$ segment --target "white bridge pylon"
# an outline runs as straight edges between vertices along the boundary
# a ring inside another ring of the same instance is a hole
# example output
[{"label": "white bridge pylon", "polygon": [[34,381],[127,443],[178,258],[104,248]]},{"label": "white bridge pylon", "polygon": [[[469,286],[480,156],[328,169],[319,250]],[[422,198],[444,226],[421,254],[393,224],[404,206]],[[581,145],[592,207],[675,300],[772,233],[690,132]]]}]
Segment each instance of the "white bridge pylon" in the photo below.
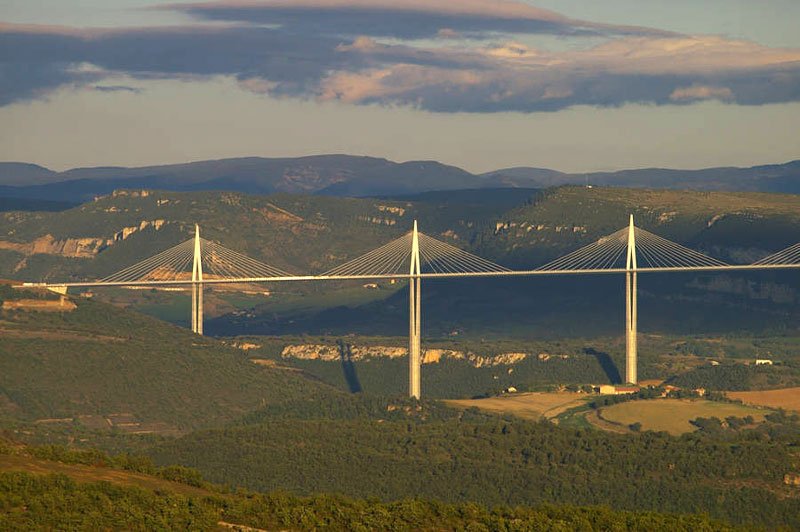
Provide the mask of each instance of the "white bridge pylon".
[{"label": "white bridge pylon", "polygon": [[650,270],[656,269],[689,270],[700,268],[724,268],[730,266],[724,262],[668,240],[635,226],[633,215],[630,215],[629,226],[540,267],[539,271],[583,271],[587,270],[603,271],[624,269],[626,290],[625,309],[626,383],[638,384],[637,368],[638,364],[638,317],[637,276],[641,265]]},{"label": "white bridge pylon", "polygon": [[96,285],[106,284],[120,286],[132,286],[186,281],[190,286],[192,294],[191,327],[193,332],[203,335],[203,289],[205,272],[205,280],[222,279],[244,283],[253,278],[292,276],[288,272],[261,262],[200,237],[200,227],[195,223],[195,233],[193,238],[100,280]]},{"label": "white bridge pylon", "polygon": [[409,288],[409,396],[417,399],[421,398],[421,278],[424,273],[447,274],[509,273],[509,269],[419,232],[415,219],[412,231],[393,241],[322,274],[329,277],[356,277],[374,275],[382,276],[400,274],[408,270]]},{"label": "white bridge pylon", "polygon": [[199,227],[195,225],[195,237],[98,281],[59,283],[23,283],[22,287],[42,287],[64,294],[69,287],[132,286],[190,286],[192,290],[192,331],[203,334],[203,286],[209,284],[236,284],[299,281],[385,279],[409,279],[409,395],[418,399],[421,395],[421,280],[439,278],[603,274],[624,274],[626,278],[625,328],[626,346],[626,382],[637,384],[637,343],[638,323],[637,274],[656,272],[702,272],[800,269],[800,242],[751,264],[729,264],[661,237],[635,226],[632,214],[628,226],[579,249],[532,270],[512,270],[419,232],[416,221],[409,233],[319,275],[294,275],[200,237]]}]

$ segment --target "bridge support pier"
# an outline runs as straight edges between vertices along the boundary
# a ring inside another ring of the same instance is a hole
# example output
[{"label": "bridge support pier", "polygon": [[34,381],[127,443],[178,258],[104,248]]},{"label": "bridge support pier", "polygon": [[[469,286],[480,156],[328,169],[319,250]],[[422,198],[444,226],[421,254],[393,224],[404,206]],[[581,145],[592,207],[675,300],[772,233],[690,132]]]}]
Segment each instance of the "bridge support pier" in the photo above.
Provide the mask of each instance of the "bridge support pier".
[{"label": "bridge support pier", "polygon": [[203,277],[201,254],[201,247],[199,229],[199,225],[195,223],[194,254],[192,273],[192,283],[191,287],[192,293],[192,308],[191,321],[192,331],[203,336],[203,285],[202,281]]},{"label": "bridge support pier", "polygon": [[637,368],[637,326],[638,318],[637,285],[637,268],[635,234],[633,215],[631,215],[629,224],[627,257],[626,262],[626,373],[626,382],[636,385],[638,381]]},{"label": "bridge support pier", "polygon": [[420,399],[421,393],[421,322],[420,316],[421,306],[421,288],[419,246],[417,223],[415,219],[413,228],[409,285],[409,397]]}]

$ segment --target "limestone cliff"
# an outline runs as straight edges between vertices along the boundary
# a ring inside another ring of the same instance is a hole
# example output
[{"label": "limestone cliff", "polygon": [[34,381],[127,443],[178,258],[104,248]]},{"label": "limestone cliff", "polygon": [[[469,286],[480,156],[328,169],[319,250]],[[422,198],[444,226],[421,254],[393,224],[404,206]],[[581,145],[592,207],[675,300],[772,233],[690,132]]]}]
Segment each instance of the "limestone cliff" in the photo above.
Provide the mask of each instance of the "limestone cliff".
[{"label": "limestone cliff", "polygon": [[[422,364],[429,364],[440,363],[446,359],[463,360],[477,368],[504,365],[515,365],[525,360],[529,355],[525,353],[504,353],[492,356],[484,356],[469,352],[465,353],[461,351],[442,349],[423,349]],[[339,347],[334,345],[308,344],[286,346],[281,353],[282,358],[292,358],[300,360],[317,360],[329,362],[341,360],[342,355]],[[349,346],[349,358],[354,361],[366,360],[376,358],[403,358],[408,356],[408,350],[404,347],[380,346]]]}]

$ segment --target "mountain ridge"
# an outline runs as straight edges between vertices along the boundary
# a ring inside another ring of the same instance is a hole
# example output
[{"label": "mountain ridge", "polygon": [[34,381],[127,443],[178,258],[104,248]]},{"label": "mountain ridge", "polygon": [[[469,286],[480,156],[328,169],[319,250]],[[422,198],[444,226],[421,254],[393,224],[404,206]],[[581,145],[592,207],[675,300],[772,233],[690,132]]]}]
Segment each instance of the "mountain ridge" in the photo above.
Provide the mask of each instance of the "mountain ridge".
[{"label": "mountain ridge", "polygon": [[108,166],[75,168],[58,173],[41,166],[18,162],[0,162],[0,196],[11,198],[83,202],[121,188],[154,188],[176,191],[223,190],[253,194],[294,193],[352,197],[405,195],[436,191],[493,188],[542,188],[572,184],[643,188],[777,192],[782,193],[800,193],[800,160],[745,168],[720,167],[691,170],[655,168],[627,169],[611,172],[567,173],[545,168],[516,167],[475,174],[455,166],[429,160],[396,162],[385,158],[339,154],[281,158],[245,157],[137,167]]}]

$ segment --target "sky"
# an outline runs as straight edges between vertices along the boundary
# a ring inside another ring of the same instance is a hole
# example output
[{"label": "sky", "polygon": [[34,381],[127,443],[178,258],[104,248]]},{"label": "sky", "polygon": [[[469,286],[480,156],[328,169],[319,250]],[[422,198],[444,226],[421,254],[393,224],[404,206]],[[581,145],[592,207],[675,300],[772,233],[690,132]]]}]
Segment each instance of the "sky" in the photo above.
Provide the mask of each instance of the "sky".
[{"label": "sky", "polygon": [[434,159],[478,173],[517,165],[581,172],[640,167],[694,168],[778,163],[800,158],[800,31],[800,3],[796,0],[529,0],[225,0],[221,1],[87,0],[0,0],[0,161],[28,161],[57,170],[100,165],[136,166],[244,156],[282,157],[329,153],[379,156],[398,161]]}]

